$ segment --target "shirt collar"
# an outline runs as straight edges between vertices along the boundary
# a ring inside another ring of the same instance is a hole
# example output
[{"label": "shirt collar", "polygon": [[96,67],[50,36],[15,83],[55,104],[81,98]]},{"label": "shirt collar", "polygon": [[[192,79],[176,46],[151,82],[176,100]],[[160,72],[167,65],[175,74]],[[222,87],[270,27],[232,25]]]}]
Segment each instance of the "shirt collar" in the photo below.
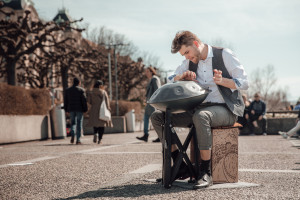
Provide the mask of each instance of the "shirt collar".
[{"label": "shirt collar", "polygon": [[202,62],[206,62],[211,58],[213,57],[213,53],[212,48],[210,45],[206,45],[208,46],[208,50],[207,57],[204,61],[203,59]]},{"label": "shirt collar", "polygon": [[206,60],[209,58],[212,58],[213,57],[213,53],[212,48],[209,44],[208,47],[208,54]]}]

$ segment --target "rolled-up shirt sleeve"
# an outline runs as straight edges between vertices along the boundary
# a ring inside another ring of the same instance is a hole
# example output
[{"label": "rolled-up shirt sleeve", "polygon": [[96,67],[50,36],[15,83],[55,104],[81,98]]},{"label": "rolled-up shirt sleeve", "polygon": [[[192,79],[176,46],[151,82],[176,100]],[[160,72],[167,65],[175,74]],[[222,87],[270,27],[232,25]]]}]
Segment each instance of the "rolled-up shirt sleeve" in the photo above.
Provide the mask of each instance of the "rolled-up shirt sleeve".
[{"label": "rolled-up shirt sleeve", "polygon": [[242,90],[247,90],[249,87],[247,75],[242,64],[241,64],[239,60],[235,55],[230,49],[224,49],[222,54],[224,63],[226,68],[227,68],[228,72],[231,76],[233,80],[235,83],[237,89]]},{"label": "rolled-up shirt sleeve", "polygon": [[175,74],[170,75],[168,78],[168,79],[170,82],[174,82],[174,78],[178,75],[180,75],[184,73],[184,72],[188,70],[189,59],[188,61],[187,59],[183,61],[181,65],[178,66],[174,73]]}]

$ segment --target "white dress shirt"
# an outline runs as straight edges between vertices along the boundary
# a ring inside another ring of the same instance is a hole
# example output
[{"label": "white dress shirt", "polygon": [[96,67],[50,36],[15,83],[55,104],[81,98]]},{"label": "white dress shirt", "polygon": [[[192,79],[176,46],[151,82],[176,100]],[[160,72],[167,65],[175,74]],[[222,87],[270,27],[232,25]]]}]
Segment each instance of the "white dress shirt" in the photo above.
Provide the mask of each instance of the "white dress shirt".
[{"label": "white dress shirt", "polygon": [[[220,103],[225,103],[223,98],[219,91],[217,86],[213,79],[213,73],[212,60],[213,54],[212,47],[208,45],[208,54],[206,60],[199,60],[196,76],[199,83],[201,87],[211,90],[207,97],[203,103],[207,102]],[[234,81],[237,89],[242,90],[247,90],[249,86],[248,85],[247,75],[242,65],[238,59],[233,53],[230,49],[224,48],[222,52],[223,61],[226,68],[228,72]],[[185,71],[189,70],[189,60],[187,59],[182,62],[182,64],[176,68],[175,74],[170,76],[169,79],[170,81],[174,82],[174,77],[177,75],[182,75]],[[234,91],[234,89],[231,90]]]}]

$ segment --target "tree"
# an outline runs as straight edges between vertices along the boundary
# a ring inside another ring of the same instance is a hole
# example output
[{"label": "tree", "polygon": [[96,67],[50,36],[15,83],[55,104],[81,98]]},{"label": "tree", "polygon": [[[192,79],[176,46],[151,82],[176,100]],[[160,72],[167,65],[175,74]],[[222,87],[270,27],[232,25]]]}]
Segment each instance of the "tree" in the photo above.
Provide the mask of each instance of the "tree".
[{"label": "tree", "polygon": [[[0,41],[1,45],[0,48],[1,62],[0,77],[5,76],[7,79],[7,83],[11,85],[16,85],[17,81],[17,77],[16,66],[24,61],[24,56],[28,56],[32,54],[37,54],[38,49],[45,52],[45,48],[48,47],[48,48],[53,46],[62,44],[73,39],[68,37],[61,40],[59,42],[54,39],[59,31],[64,31],[66,28],[78,31],[83,31],[81,30],[70,27],[70,24],[78,21],[78,20],[70,23],[66,23],[61,25],[57,25],[53,22],[48,22],[44,23],[41,21],[32,21],[30,17],[30,11],[25,10],[25,14],[23,17],[19,17],[17,21],[1,19],[0,24]],[[14,15],[13,11],[9,13],[2,12],[11,19],[10,15]]]},{"label": "tree", "polygon": [[[110,46],[110,49],[107,50],[106,54],[105,61],[107,58],[108,52],[110,51],[111,59],[112,73],[112,80],[115,80],[114,61],[113,57],[114,47],[116,51],[118,74],[118,98],[127,100],[127,99],[144,97],[145,89],[147,83],[147,79],[144,73],[145,67],[150,65],[155,66],[160,65],[159,58],[149,54],[146,52],[142,52],[142,58],[137,59],[137,61],[132,60],[132,58],[137,58],[140,53],[135,45],[131,42],[123,35],[115,32],[103,26],[99,28],[95,28],[90,31],[89,24],[84,24],[83,26],[86,30],[85,36],[94,43],[104,47],[113,44],[127,44],[125,45]],[[97,70],[102,73],[92,73],[99,75],[99,74],[104,75],[100,77],[104,82],[108,83],[108,62],[103,62],[102,60],[103,65],[93,65],[94,71]],[[115,95],[115,81],[112,81],[112,94]],[[146,65],[142,64],[142,60],[146,60]],[[136,93],[133,96],[132,93]]]},{"label": "tree", "polygon": [[259,92],[261,95],[262,99],[266,102],[268,110],[277,110],[281,108],[282,106],[282,102],[286,102],[287,100],[287,89],[283,89],[279,87],[276,85],[277,81],[277,76],[276,78],[275,70],[273,65],[267,65],[266,67],[262,68],[258,68],[254,71],[252,73],[250,77],[249,76],[250,87],[248,92],[250,96],[250,97],[254,95],[254,93]]},{"label": "tree", "polygon": [[134,55],[137,51],[137,47],[122,34],[116,33],[112,30],[105,27],[106,26],[102,26],[99,28],[93,28],[91,31],[89,28],[89,24],[85,24],[84,26],[86,30],[86,34],[87,39],[95,43],[96,44],[104,46],[106,45],[113,44],[125,44],[127,45],[122,45],[116,46],[116,53],[122,56],[130,56]]},{"label": "tree", "polygon": [[127,39],[125,35],[119,33],[115,33],[113,30],[109,29],[104,26],[102,26],[99,28],[94,28],[90,31],[90,25],[86,22],[82,27],[86,30],[84,36],[85,34],[86,38],[99,45],[118,44],[127,44],[125,45],[116,46],[116,53],[120,55],[121,56],[130,56],[131,58],[132,59],[137,61],[138,58],[142,58],[145,65],[148,66],[154,66],[157,68],[161,68],[162,64],[158,56],[152,54],[146,51],[140,51],[132,42]]}]

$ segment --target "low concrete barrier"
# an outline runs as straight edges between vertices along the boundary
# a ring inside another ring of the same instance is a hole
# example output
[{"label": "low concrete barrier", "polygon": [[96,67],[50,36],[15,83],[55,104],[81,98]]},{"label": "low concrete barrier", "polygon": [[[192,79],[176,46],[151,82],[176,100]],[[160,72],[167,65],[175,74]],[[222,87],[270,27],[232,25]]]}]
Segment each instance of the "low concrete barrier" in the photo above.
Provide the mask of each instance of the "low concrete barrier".
[{"label": "low concrete barrier", "polygon": [[[267,118],[267,134],[274,135],[278,134],[278,131],[288,131],[293,128],[296,124],[296,118]],[[245,135],[250,134],[248,127],[244,127],[240,132],[241,134]],[[259,127],[257,128],[255,128],[254,132],[257,134],[262,134],[261,124],[260,122],[258,123]]]},{"label": "low concrete barrier", "polygon": [[20,142],[34,140],[48,139],[51,135],[50,124],[49,116],[47,115],[0,115],[0,144]]},{"label": "low concrete barrier", "polygon": [[[125,116],[112,116],[112,119],[113,127],[106,127],[104,133],[126,133],[126,121]],[[93,127],[88,126],[89,117],[85,117],[83,123],[83,128],[84,134],[89,135],[89,134],[93,134]]]}]

